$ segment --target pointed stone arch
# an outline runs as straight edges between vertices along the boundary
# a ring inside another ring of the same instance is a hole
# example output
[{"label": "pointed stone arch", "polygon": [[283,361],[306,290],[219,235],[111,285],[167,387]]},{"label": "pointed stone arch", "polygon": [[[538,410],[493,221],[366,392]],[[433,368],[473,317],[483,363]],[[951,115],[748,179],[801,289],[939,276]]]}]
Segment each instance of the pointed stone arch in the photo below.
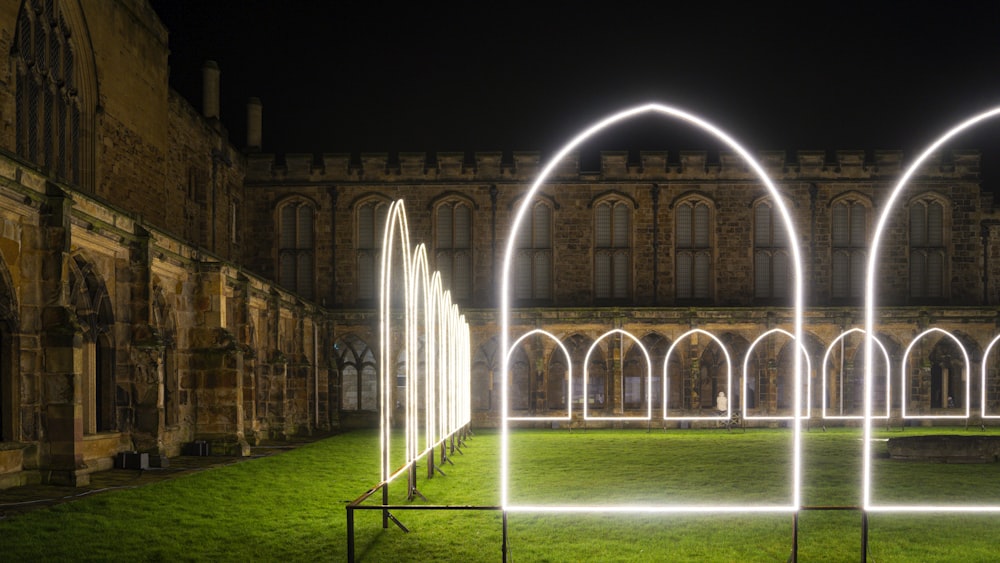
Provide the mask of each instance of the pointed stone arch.
[{"label": "pointed stone arch", "polygon": [[78,251],[69,260],[70,305],[80,326],[83,339],[83,371],[81,381],[84,418],[84,434],[91,434],[112,430],[118,427],[118,414],[116,410],[117,383],[115,375],[114,316],[111,300],[105,282],[93,263]]}]

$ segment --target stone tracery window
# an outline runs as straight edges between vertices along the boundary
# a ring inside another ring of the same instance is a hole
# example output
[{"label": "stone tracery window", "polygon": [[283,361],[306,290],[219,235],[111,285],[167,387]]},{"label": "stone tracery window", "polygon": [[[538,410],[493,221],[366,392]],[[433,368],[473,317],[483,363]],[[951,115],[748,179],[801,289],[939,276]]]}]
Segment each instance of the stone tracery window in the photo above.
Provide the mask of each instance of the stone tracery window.
[{"label": "stone tracery window", "polygon": [[625,201],[617,200],[606,200],[595,205],[594,280],[594,288],[595,298],[599,300],[624,300],[630,297],[631,245],[631,213]]},{"label": "stone tracery window", "polygon": [[279,214],[278,283],[283,286],[309,299],[314,298],[314,271],[315,253],[314,226],[315,208],[310,203],[296,199],[280,205]]},{"label": "stone tracery window", "polygon": [[470,299],[472,292],[472,209],[468,203],[461,201],[449,201],[436,206],[435,268],[441,273],[444,288],[450,290],[453,300],[460,301]]},{"label": "stone tracery window", "polygon": [[711,294],[712,256],[711,240],[712,226],[712,216],[710,206],[704,200],[690,200],[677,205],[675,215],[675,252],[676,298],[681,299],[708,299]]},{"label": "stone tracery window", "polygon": [[379,200],[370,200],[357,207],[356,223],[357,237],[356,236],[357,292],[358,300],[362,302],[372,302],[376,296],[378,265],[381,258],[382,237],[388,212],[389,203]]},{"label": "stone tracery window", "polygon": [[341,409],[348,411],[376,411],[378,407],[378,386],[375,355],[367,343],[354,335],[348,335],[334,344],[334,351],[339,365],[341,380]]},{"label": "stone tracery window", "polygon": [[82,110],[76,82],[76,55],[70,43],[71,31],[61,12],[61,3],[57,0],[30,0],[23,6],[18,19],[15,63],[17,86],[15,103],[16,123],[16,151],[18,155],[44,168],[47,172],[73,184],[81,184],[81,128]]},{"label": "stone tracery window", "polygon": [[909,275],[910,297],[916,299],[933,299],[945,297],[945,267],[946,263],[945,220],[945,206],[939,199],[929,196],[913,201],[909,207]]},{"label": "stone tracery window", "polygon": [[519,300],[548,300],[552,298],[552,208],[545,202],[536,202],[531,209],[529,220],[521,226],[517,235],[517,250],[515,270],[515,297]]},{"label": "stone tracery window", "polygon": [[757,204],[754,209],[754,298],[769,300],[787,299],[791,268],[786,231],[772,202],[765,200]]},{"label": "stone tracery window", "polygon": [[868,208],[863,202],[852,199],[844,199],[833,204],[831,215],[831,245],[832,249],[831,272],[831,297],[835,299],[854,299],[863,297],[867,251]]}]

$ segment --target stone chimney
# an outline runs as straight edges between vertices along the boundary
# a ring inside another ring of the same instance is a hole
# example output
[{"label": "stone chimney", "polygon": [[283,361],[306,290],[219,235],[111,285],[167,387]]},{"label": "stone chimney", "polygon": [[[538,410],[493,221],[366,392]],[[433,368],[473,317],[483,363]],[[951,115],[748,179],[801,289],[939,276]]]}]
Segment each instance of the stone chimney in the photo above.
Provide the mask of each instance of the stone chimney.
[{"label": "stone chimney", "polygon": [[247,137],[246,141],[247,149],[254,150],[260,150],[262,145],[262,107],[261,100],[256,97],[250,97],[247,103]]},{"label": "stone chimney", "polygon": [[203,79],[203,116],[210,119],[220,117],[219,105],[220,93],[220,71],[216,62],[211,60],[206,60],[202,67]]}]

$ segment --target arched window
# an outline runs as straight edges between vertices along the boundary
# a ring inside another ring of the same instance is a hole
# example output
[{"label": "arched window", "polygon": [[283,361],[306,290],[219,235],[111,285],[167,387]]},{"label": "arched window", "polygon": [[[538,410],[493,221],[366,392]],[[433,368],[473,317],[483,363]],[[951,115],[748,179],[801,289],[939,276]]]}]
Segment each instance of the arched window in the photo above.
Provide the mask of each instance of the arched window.
[{"label": "arched window", "polygon": [[705,202],[698,199],[677,204],[675,215],[675,255],[676,295],[677,299],[708,299],[711,294],[712,259],[711,236],[712,231],[710,206]]},{"label": "arched window", "polygon": [[852,199],[844,199],[834,203],[831,212],[831,298],[836,299],[857,299],[863,297],[865,276],[868,220],[868,207],[860,201]]},{"label": "arched window", "polygon": [[450,290],[454,301],[460,301],[470,299],[472,292],[472,209],[467,203],[459,201],[450,201],[438,205],[436,209],[435,267],[441,274],[444,288]]},{"label": "arched window", "polygon": [[598,203],[595,207],[594,291],[597,300],[624,300],[630,297],[631,262],[630,210],[624,201],[609,200]]},{"label": "arched window", "polygon": [[779,221],[779,215],[770,201],[762,201],[754,207],[754,284],[755,298],[771,300],[776,299],[787,299],[788,295],[790,272],[790,263],[786,231],[783,224]]},{"label": "arched window", "polygon": [[931,196],[912,201],[909,207],[909,273],[910,297],[916,299],[932,299],[945,297],[945,263],[946,249],[945,236],[945,205],[939,200]]},{"label": "arched window", "polygon": [[341,409],[347,411],[376,411],[378,403],[378,387],[375,355],[365,342],[356,336],[348,335],[334,344],[334,351],[340,371],[341,381]]},{"label": "arched window", "polygon": [[552,208],[544,202],[537,202],[531,209],[530,220],[521,226],[517,235],[517,248],[515,272],[516,277],[515,296],[517,300],[548,300],[552,298]]},{"label": "arched window", "polygon": [[284,287],[310,299],[314,298],[314,226],[315,208],[310,204],[299,199],[282,204],[279,208],[279,215],[278,283]]},{"label": "arched window", "polygon": [[383,201],[370,200],[357,207],[356,221],[357,235],[356,240],[358,300],[362,302],[370,302],[375,299],[378,280],[377,271],[378,265],[381,258],[381,249],[383,236],[389,204]]},{"label": "arched window", "polygon": [[76,185],[81,184],[81,122],[82,110],[76,76],[76,55],[70,41],[71,31],[62,12],[62,4],[57,0],[29,0],[24,4],[18,19],[16,49],[16,71],[17,89],[15,102],[16,136],[16,151],[18,155],[44,168],[47,172]]}]

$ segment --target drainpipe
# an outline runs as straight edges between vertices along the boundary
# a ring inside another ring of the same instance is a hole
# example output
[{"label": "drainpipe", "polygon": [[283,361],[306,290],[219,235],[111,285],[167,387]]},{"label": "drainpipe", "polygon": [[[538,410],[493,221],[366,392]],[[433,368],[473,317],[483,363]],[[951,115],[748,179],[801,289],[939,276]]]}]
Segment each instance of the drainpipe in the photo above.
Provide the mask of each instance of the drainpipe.
[{"label": "drainpipe", "polygon": [[496,257],[497,235],[497,208],[498,190],[495,184],[490,186],[489,191],[491,202],[491,230],[492,228],[491,238],[491,295],[496,296]]},{"label": "drainpipe", "polygon": [[659,300],[659,283],[658,268],[659,246],[658,221],[658,213],[660,188],[658,184],[652,184],[651,189],[653,218],[652,229],[653,265],[652,263],[653,283],[653,304],[658,306]]}]

